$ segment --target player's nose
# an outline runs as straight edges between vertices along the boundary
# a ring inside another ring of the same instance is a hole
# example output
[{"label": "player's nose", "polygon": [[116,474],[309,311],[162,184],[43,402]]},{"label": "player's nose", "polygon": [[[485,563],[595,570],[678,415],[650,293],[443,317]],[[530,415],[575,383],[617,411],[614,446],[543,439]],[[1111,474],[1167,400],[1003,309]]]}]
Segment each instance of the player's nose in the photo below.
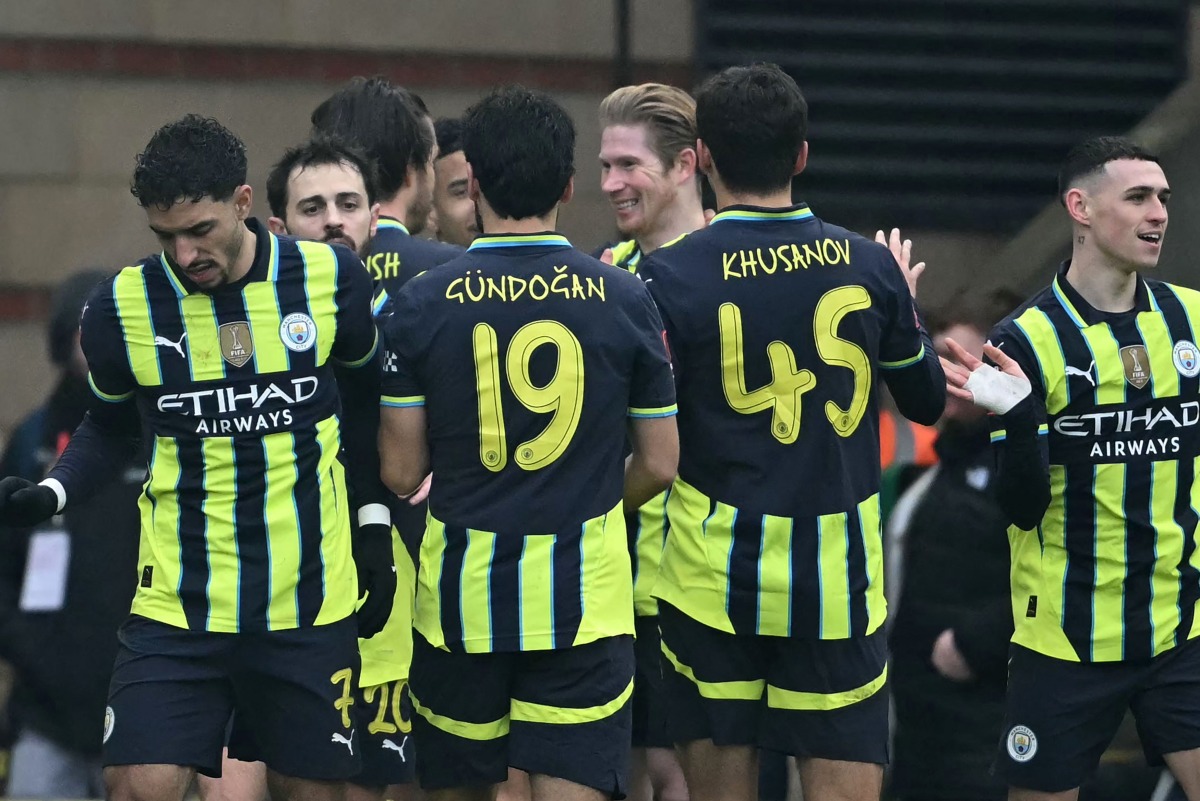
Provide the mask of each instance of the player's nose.
[{"label": "player's nose", "polygon": [[624,187],[624,183],[618,176],[615,171],[609,171],[602,179],[601,187],[603,192],[608,193],[613,193],[619,191]]}]

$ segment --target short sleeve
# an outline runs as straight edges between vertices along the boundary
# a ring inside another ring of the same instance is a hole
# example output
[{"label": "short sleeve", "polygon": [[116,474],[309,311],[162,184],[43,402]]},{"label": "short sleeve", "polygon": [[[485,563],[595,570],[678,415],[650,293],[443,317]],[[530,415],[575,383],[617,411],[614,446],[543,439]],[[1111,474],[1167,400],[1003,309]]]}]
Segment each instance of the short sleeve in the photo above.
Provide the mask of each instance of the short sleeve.
[{"label": "short sleeve", "polygon": [[88,365],[88,383],[96,398],[107,403],[121,403],[133,397],[136,384],[128,358],[123,331],[114,297],[114,282],[110,279],[99,284],[83,308],[80,325],[81,346]]},{"label": "short sleeve", "polygon": [[633,319],[635,324],[636,350],[630,392],[628,416],[642,419],[672,416],[677,413],[674,382],[669,352],[668,337],[658,311],[647,288],[639,283],[634,300],[636,306]]},{"label": "short sleeve", "polygon": [[401,408],[425,405],[424,389],[419,380],[418,367],[422,347],[420,336],[423,329],[419,322],[418,305],[411,287],[407,286],[391,298],[392,314],[387,319],[384,329],[384,358],[381,405],[386,407]]},{"label": "short sleeve", "polygon": [[364,366],[370,362],[378,347],[378,332],[374,322],[373,308],[375,293],[371,278],[361,260],[348,249],[340,245],[334,245],[333,251],[337,260],[337,285],[336,294],[337,316],[337,330],[331,356],[344,366],[351,368]]}]

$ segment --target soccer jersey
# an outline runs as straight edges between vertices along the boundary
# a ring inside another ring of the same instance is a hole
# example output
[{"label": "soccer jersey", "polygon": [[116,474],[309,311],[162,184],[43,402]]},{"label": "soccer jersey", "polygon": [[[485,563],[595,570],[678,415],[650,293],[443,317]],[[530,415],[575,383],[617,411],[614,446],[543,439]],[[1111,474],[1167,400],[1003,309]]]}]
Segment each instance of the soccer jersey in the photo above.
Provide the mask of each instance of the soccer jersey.
[{"label": "soccer jersey", "polygon": [[[1200,499],[1195,479],[1200,448],[1200,361],[1194,321],[1200,313],[1200,292],[1139,278],[1134,309],[1118,314],[1100,312],[1089,305],[1068,282],[1067,264],[1048,287],[992,331],[991,341],[1016,360],[1030,379],[1049,471],[1051,503],[1036,530],[1010,529],[1015,642],[1047,656],[1074,661],[1096,662],[1147,659],[1200,634],[1194,610],[1200,593],[1200,558],[1195,544]],[[995,418],[994,442],[1006,439],[1002,418]]]},{"label": "soccer jersey", "polygon": [[885,376],[901,408],[916,409],[931,423],[944,404],[944,376],[919,322],[903,275],[886,248],[815,217],[805,204],[783,209],[732,207],[717,215],[709,226],[643,258],[639,271],[660,308],[674,362],[679,396],[680,466],[667,506],[670,529],[654,594],[703,624],[730,633],[836,639],[867,635],[885,620],[879,504],[878,381]]},{"label": "soccer jersey", "polygon": [[377,286],[381,285],[390,296],[395,296],[404,284],[426,270],[457,257],[463,253],[463,249],[457,246],[411,236],[405,225],[395,218],[380,216],[376,231],[371,240],[365,263],[369,272]]},{"label": "soccer jersey", "polygon": [[371,285],[359,259],[345,248],[275,236],[254,220],[246,222],[257,238],[253,265],[247,275],[208,294],[181,280],[160,254],[126,268],[96,291],[82,318],[82,343],[90,368],[89,380],[98,398],[113,403],[137,403],[148,453],[149,474],[141,500],[141,543],[133,613],[179,627],[220,632],[285,629],[337,621],[352,613],[358,593],[350,546],[349,515],[343,469],[339,459],[339,398],[332,368],[335,360],[350,367],[371,363],[378,341],[370,311]]},{"label": "soccer jersey", "polygon": [[435,648],[472,652],[555,649],[633,632],[631,568],[621,507],[627,418],[667,416],[675,414],[673,385],[658,312],[641,281],[573,249],[561,235],[480,236],[463,256],[410,282],[395,299],[395,312],[388,324],[383,405],[396,407],[426,405],[433,481],[429,504],[429,520],[420,555],[415,626]]}]

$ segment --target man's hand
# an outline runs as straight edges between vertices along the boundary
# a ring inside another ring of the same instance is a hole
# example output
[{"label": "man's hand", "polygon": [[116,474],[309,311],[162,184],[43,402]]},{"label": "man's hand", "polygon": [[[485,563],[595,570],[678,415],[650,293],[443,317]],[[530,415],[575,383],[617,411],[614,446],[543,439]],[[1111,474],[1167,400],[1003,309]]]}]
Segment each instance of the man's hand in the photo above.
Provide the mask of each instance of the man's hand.
[{"label": "man's hand", "polygon": [[16,527],[27,527],[39,524],[52,517],[58,510],[59,499],[54,490],[47,486],[36,484],[20,477],[7,477],[0,481],[0,524]]},{"label": "man's hand", "polygon": [[910,268],[912,243],[909,239],[901,240],[901,235],[898,228],[893,228],[890,233],[890,237],[886,237],[882,230],[876,231],[875,242],[888,247],[897,262],[909,288],[911,296],[916,300],[918,279],[925,269],[926,265],[923,261]]},{"label": "man's hand", "polygon": [[368,523],[359,526],[356,532],[354,555],[358,576],[360,596],[366,595],[357,612],[357,618],[360,638],[369,638],[381,631],[391,615],[394,606],[397,587],[391,525],[382,523]]},{"label": "man's hand", "polygon": [[939,636],[935,642],[931,655],[931,663],[942,676],[950,680],[958,682],[966,682],[972,680],[973,674],[968,663],[957,647],[953,630],[947,628]]},{"label": "man's hand", "polygon": [[945,344],[953,359],[940,358],[946,376],[948,393],[997,414],[1005,414],[1031,393],[1031,384],[1016,361],[1011,358],[998,348],[988,343],[984,345],[984,354],[1000,368],[985,364],[952,339],[946,338]]},{"label": "man's hand", "polygon": [[425,477],[425,478],[419,487],[410,495],[405,498],[408,504],[412,506],[417,506],[426,501],[429,495],[431,489],[432,473]]}]

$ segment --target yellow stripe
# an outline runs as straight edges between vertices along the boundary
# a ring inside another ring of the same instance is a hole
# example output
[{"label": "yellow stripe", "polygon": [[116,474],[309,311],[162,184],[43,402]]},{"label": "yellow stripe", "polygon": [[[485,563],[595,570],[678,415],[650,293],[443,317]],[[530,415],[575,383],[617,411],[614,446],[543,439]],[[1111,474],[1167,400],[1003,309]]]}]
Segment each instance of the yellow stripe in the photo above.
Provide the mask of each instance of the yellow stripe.
[{"label": "yellow stripe", "polygon": [[785,637],[790,635],[792,577],[791,566],[793,523],[791,519],[769,515],[765,515],[763,521],[763,539],[759,561],[760,577],[758,634]]},{"label": "yellow stripe", "polygon": [[316,328],[316,362],[319,366],[327,361],[337,333],[337,310],[336,301],[338,264],[335,253],[330,246],[315,242],[297,241],[296,245],[302,253],[305,263],[305,280],[310,312]]},{"label": "yellow stripe", "polygon": [[848,690],[831,693],[804,692],[790,690],[768,685],[767,690],[767,706],[776,709],[813,711],[827,711],[847,707],[872,697],[885,686],[888,672],[886,664],[881,674],[871,681],[859,687]]},{"label": "yellow stripe", "polygon": [[[146,488],[139,502],[141,517],[139,555],[139,567],[151,566],[153,578],[149,588],[138,585],[132,607],[132,612],[182,628],[187,628],[187,620],[177,593],[181,569],[180,557],[179,508],[176,490],[181,471],[175,439],[155,437]],[[155,497],[156,503],[151,503],[149,495]]]},{"label": "yellow stripe", "polygon": [[[1190,509],[1195,510],[1200,510],[1200,481],[1192,481],[1190,497]],[[1200,614],[1194,615],[1191,631],[1187,634],[1189,639],[1200,636]],[[1191,553],[1190,566],[1200,572],[1200,547],[1195,547]],[[1200,455],[1192,459],[1192,476],[1200,475]],[[1190,535],[1193,539],[1197,538],[1197,533],[1193,531]]]},{"label": "yellow stripe", "polygon": [[[663,600],[705,625],[729,633],[734,631],[726,610],[727,576],[724,570],[714,569],[715,562],[710,560],[709,542],[706,535],[710,504],[708,497],[682,479],[676,478],[669,495],[667,506],[669,533],[660,562],[659,573],[652,591],[653,596]],[[720,564],[727,564],[727,542],[724,560]],[[719,515],[722,507],[719,503],[716,508]]]},{"label": "yellow stripe", "polygon": [[921,348],[917,354],[909,358],[891,362],[881,360],[879,364],[882,369],[901,369],[918,363],[924,358],[925,352],[923,343]]},{"label": "yellow stripe", "polygon": [[154,341],[154,336],[142,270],[136,267],[122,269],[114,281],[114,300],[123,330],[130,365],[136,382],[142,386],[160,386],[162,382],[158,351]]},{"label": "yellow stripe", "polygon": [[[268,609],[268,627],[272,630],[294,628],[299,624],[296,585],[300,564],[300,529],[298,513],[291,491],[269,493],[266,511],[270,565],[270,593]],[[267,486],[293,487],[299,478],[294,448],[294,438],[292,432],[278,432],[263,436]]]},{"label": "yellow stripe", "polygon": [[255,281],[248,283],[242,293],[248,313],[251,333],[254,344],[254,358],[257,373],[261,375],[282,372],[289,369],[288,351],[284,345],[279,333],[282,319],[275,292],[275,285],[269,282]]},{"label": "yellow stripe", "polygon": [[1180,394],[1179,374],[1174,365],[1174,345],[1164,317],[1158,313],[1142,313],[1137,316],[1138,327],[1142,334],[1151,365],[1151,374],[1154,398],[1176,397]]},{"label": "yellow stripe", "polygon": [[866,558],[866,566],[869,584],[866,594],[868,613],[868,620],[866,634],[871,634],[883,624],[887,615],[887,605],[884,590],[882,534],[879,495],[875,494],[860,503],[858,508]]},{"label": "yellow stripe", "polygon": [[629,407],[627,416],[635,418],[655,418],[671,416],[677,414],[677,407],[674,403],[669,406],[646,408]]},{"label": "yellow stripe", "polygon": [[722,615],[728,619],[729,585],[729,575],[727,569],[733,545],[733,528],[736,518],[737,511],[734,507],[716,501],[714,510],[702,528],[703,546],[707,552],[709,564],[716,568],[714,577],[722,602]]},{"label": "yellow stripe", "polygon": [[512,721],[557,725],[577,725],[604,720],[622,709],[631,697],[633,690],[632,678],[626,688],[615,698],[605,704],[580,708],[557,707],[513,698],[511,702],[510,717]]},{"label": "yellow stripe", "polygon": [[650,595],[657,575],[665,540],[666,530],[666,514],[667,492],[662,492],[641,507],[637,513],[638,527],[635,546],[636,568],[635,581],[633,590],[635,614],[639,616],[652,616],[657,614],[657,601]]},{"label": "yellow stripe", "polygon": [[424,718],[431,725],[449,734],[465,739],[477,741],[486,741],[493,740],[506,736],[509,731],[509,720],[508,716],[489,723],[474,723],[455,720],[435,713],[423,705],[412,691],[410,685],[410,697],[414,710]]},{"label": "yellow stripe", "polygon": [[552,633],[554,625],[553,614],[554,599],[553,594],[554,575],[553,552],[555,535],[525,535],[518,570],[518,590],[520,598],[520,636],[521,650],[550,650],[556,646]]},{"label": "yellow stripe", "polygon": [[1030,308],[1015,321],[1019,329],[1024,332],[1035,354],[1042,374],[1041,378],[1046,394],[1047,413],[1056,414],[1067,405],[1067,384],[1065,370],[1065,361],[1057,336],[1050,320],[1040,309]]},{"label": "yellow stripe", "polygon": [[97,386],[94,379],[93,374],[89,372],[87,378],[88,383],[94,394],[100,399],[106,402],[115,403],[124,401],[132,397],[134,393],[132,390],[128,392],[120,394],[112,394],[106,393]]},{"label": "yellow stripe", "polygon": [[[1124,622],[1124,583],[1126,575],[1125,545],[1126,529],[1124,525],[1113,527],[1105,522],[1122,519],[1127,467],[1124,463],[1095,465],[1096,475],[1094,489],[1096,500],[1096,570],[1095,587],[1092,593],[1093,619],[1092,658],[1101,662],[1123,659],[1122,647]],[[1087,470],[1087,466],[1078,466],[1074,468]]]},{"label": "yellow stripe", "polygon": [[1176,568],[1182,556],[1185,533],[1174,518],[1174,506],[1178,491],[1178,462],[1165,460],[1152,462],[1151,509],[1152,523],[1156,531],[1156,565],[1151,582],[1151,616],[1153,629],[1154,655],[1173,647],[1175,631],[1180,621],[1179,590]]},{"label": "yellow stripe", "polygon": [[[470,652],[489,652],[492,648],[492,626],[489,579],[489,573],[497,535],[492,532],[470,529],[466,529],[468,542],[464,557],[460,586],[461,598],[461,618],[463,627],[464,647]],[[503,603],[509,603],[512,599],[498,599]],[[452,604],[455,599],[445,599]],[[449,632],[453,637],[457,632]]]},{"label": "yellow stripe", "polygon": [[209,608],[209,631],[234,632],[238,630],[238,614],[240,567],[237,550],[235,512],[237,497],[237,484],[234,479],[234,459],[233,440],[225,437],[208,437],[201,440],[203,464],[205,468],[204,483],[205,492],[202,509],[207,525],[205,539],[210,572],[208,588]]},{"label": "yellow stripe", "polygon": [[422,539],[418,559],[416,596],[414,602],[414,626],[434,648],[444,648],[445,640],[441,631],[441,602],[439,590],[442,572],[442,556],[446,526],[427,512],[426,528]]},{"label": "yellow stripe", "polygon": [[850,637],[849,597],[847,577],[848,554],[846,516],[843,512],[819,516],[819,559],[821,610],[820,639],[844,639]]},{"label": "yellow stripe", "polygon": [[405,396],[391,396],[383,395],[380,402],[382,406],[397,408],[417,407],[425,405],[425,395]]},{"label": "yellow stripe", "polygon": [[[572,644],[580,645],[606,637],[634,633],[632,566],[622,505],[619,500],[611,511],[585,522],[582,535],[580,592],[583,602],[583,612],[579,629]],[[563,576],[559,580],[566,582],[574,580],[572,576]]]},{"label": "yellow stripe", "polygon": [[702,697],[713,700],[731,700],[760,701],[768,685],[765,680],[709,682],[698,679],[692,669],[681,662],[664,641],[660,644],[662,652],[678,673],[693,683]]},{"label": "yellow stripe", "polygon": [[225,364],[222,353],[214,305],[210,296],[202,292],[197,292],[183,297],[180,302],[186,334],[185,345],[188,352],[187,360],[194,381],[220,380],[225,376]]},{"label": "yellow stripe", "polygon": [[338,458],[338,424],[336,416],[317,422],[317,440],[320,446],[321,533],[320,548],[324,574],[324,598],[315,622],[319,625],[341,621],[353,613],[357,603],[358,593],[357,576],[352,554],[350,528],[350,515],[344,469]]},{"label": "yellow stripe", "polygon": [[369,362],[378,350],[379,342],[379,333],[377,328],[373,330],[373,341],[371,346],[367,353],[359,359],[342,363],[345,367],[352,368],[358,368]]}]

